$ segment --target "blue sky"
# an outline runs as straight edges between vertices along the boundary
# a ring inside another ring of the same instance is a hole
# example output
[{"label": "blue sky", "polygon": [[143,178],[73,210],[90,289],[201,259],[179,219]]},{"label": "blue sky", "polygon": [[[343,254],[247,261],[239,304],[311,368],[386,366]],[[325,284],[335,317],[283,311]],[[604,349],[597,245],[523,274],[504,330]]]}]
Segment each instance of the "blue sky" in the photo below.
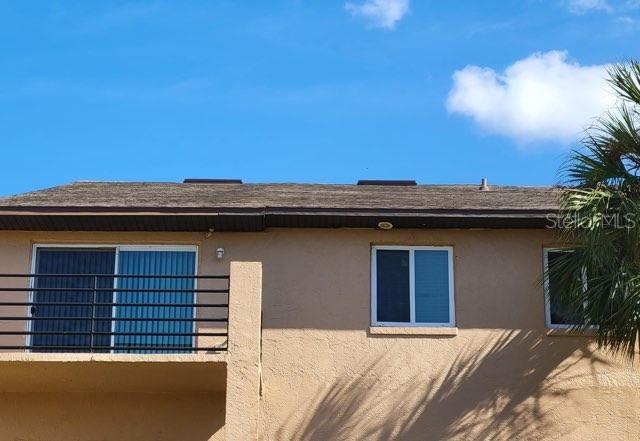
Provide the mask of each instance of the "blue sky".
[{"label": "blue sky", "polygon": [[0,194],[10,194],[81,179],[177,181],[187,177],[243,178],[246,182],[354,182],[358,179],[415,179],[422,183],[476,183],[485,175],[492,183],[534,185],[557,183],[559,167],[589,119],[608,105],[607,92],[600,90],[606,64],[637,56],[640,27],[640,0],[566,0],[473,1],[383,0],[322,1],[287,0],[257,1],[0,1],[0,130],[3,168],[0,178]]}]

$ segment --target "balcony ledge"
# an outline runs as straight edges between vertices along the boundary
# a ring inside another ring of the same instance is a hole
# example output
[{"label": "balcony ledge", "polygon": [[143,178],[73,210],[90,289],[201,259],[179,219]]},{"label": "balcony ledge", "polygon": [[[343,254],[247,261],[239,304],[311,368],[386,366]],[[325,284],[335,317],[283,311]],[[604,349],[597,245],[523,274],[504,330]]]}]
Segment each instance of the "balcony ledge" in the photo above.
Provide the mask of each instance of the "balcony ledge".
[{"label": "balcony ledge", "polygon": [[32,353],[14,352],[0,354],[0,393],[23,393],[32,392],[65,393],[72,392],[95,393],[216,393],[226,390],[227,358],[226,353],[216,354],[99,354],[77,353]]}]

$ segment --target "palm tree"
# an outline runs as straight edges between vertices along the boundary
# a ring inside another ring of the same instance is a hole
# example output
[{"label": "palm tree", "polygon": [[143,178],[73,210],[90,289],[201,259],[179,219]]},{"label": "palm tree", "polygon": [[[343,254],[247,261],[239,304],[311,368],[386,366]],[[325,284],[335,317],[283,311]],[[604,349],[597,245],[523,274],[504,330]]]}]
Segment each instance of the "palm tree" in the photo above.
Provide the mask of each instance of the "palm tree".
[{"label": "palm tree", "polygon": [[574,326],[579,330],[594,328],[599,346],[634,359],[640,326],[640,61],[631,61],[613,66],[609,71],[609,82],[620,99],[616,108],[597,120],[593,128],[589,129],[580,149],[573,151],[563,171],[567,186],[561,195],[560,214],[563,224],[563,238],[570,252],[563,253],[545,273],[545,278],[553,281],[560,303],[576,317],[581,317],[581,324]]}]

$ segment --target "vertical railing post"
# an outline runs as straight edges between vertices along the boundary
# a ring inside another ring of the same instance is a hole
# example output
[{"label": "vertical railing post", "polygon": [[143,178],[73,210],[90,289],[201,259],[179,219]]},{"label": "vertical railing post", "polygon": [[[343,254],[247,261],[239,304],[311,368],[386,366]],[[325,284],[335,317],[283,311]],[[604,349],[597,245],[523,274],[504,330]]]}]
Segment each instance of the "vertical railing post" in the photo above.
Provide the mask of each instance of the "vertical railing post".
[{"label": "vertical railing post", "polygon": [[226,320],[226,335],[225,350],[228,351],[229,347],[229,335],[230,329],[229,324],[231,297],[231,287],[230,274],[227,280],[227,304],[226,311],[227,309]]},{"label": "vertical railing post", "polygon": [[31,303],[28,310],[28,315],[29,319],[27,325],[27,331],[30,332],[26,335],[24,340],[25,344],[25,351],[29,353],[32,349],[33,343],[33,339],[34,335],[30,333],[32,333],[35,327],[33,318],[37,316],[36,301],[36,294],[35,290],[37,283],[37,279],[35,274],[30,274],[27,279],[27,286],[30,290],[27,295],[27,301]]},{"label": "vertical railing post", "polygon": [[92,298],[91,305],[91,317],[90,340],[90,352],[93,353],[94,351],[94,335],[95,329],[94,331],[95,325],[95,309],[97,284],[98,276],[94,275],[93,280]]}]

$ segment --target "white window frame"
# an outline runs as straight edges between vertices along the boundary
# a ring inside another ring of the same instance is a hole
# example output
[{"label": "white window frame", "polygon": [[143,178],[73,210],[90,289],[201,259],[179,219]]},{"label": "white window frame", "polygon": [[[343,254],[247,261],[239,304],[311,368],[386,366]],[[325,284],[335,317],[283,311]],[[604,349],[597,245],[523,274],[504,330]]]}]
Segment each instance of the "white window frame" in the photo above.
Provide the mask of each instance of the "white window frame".
[{"label": "white window frame", "polygon": [[[84,248],[88,249],[97,248],[115,249],[114,276],[118,276],[118,271],[119,255],[121,251],[189,251],[195,253],[195,259],[194,276],[198,276],[199,262],[199,249],[198,245],[147,244],[116,244],[110,243],[100,244],[92,243],[88,244],[78,243],[67,244],[61,243],[37,243],[32,245],[32,252],[30,266],[30,273],[34,274],[36,270],[37,250],[40,248]],[[31,346],[32,335],[31,335],[33,320],[31,320],[32,315],[31,311],[31,307],[28,307],[26,329],[28,333],[26,339],[26,346]],[[32,304],[35,300],[35,277],[31,277],[29,281],[29,297],[28,302]],[[116,303],[116,291],[118,278],[114,277],[113,303]],[[192,332],[196,334],[196,327],[197,323],[194,319],[192,326]],[[193,318],[197,319],[197,307],[193,307]],[[112,335],[110,345],[114,347],[115,339],[115,335]],[[194,277],[194,290],[198,289],[197,285],[198,279]],[[194,304],[198,303],[197,292],[194,292]],[[111,332],[115,332],[115,321],[112,321],[112,327]],[[115,317],[116,307],[112,307],[112,317]],[[194,335],[194,347],[197,343]],[[113,348],[109,353],[115,353]]]},{"label": "white window frame", "polygon": [[[551,322],[549,281],[548,277],[544,277],[543,280],[544,297],[545,309],[545,327],[548,329],[570,329],[581,325],[579,324],[555,324]],[[553,247],[548,248],[544,247],[543,250],[543,274],[547,274],[548,268],[548,252],[570,252],[570,249]],[[583,270],[582,279],[584,289],[587,289],[587,281],[586,274]],[[598,329],[594,326],[589,326],[588,329]]]},{"label": "white window frame", "polygon": [[[455,320],[454,278],[453,259],[453,247],[449,246],[406,246],[381,245],[377,246],[372,246],[371,253],[371,325],[378,327],[455,327]],[[448,257],[448,275],[449,297],[449,321],[446,323],[432,323],[416,322],[415,317],[415,251],[447,251]],[[409,278],[410,322],[383,322],[377,320],[377,250],[392,250],[409,251]]]}]

